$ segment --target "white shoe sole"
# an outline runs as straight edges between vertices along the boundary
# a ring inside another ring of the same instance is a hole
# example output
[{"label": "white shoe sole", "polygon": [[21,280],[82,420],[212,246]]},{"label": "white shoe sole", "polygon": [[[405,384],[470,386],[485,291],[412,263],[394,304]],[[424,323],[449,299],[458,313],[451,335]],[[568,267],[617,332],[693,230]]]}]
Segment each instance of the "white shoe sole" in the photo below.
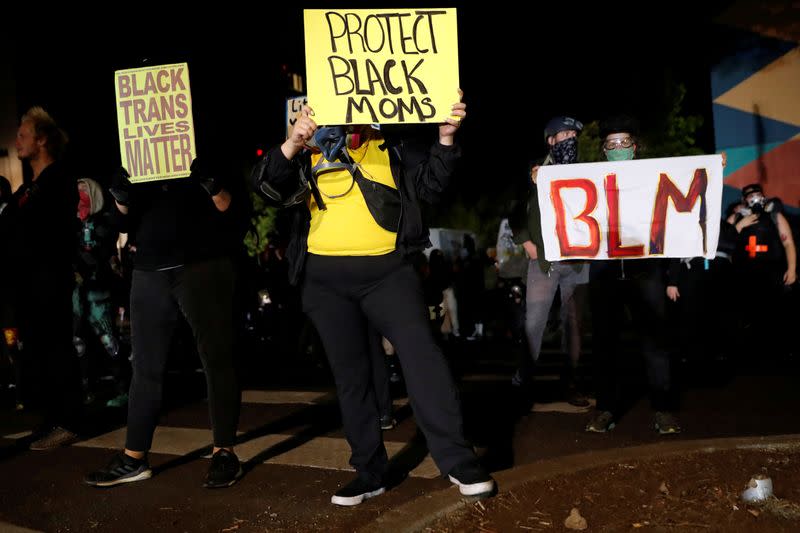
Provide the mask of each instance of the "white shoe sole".
[{"label": "white shoe sole", "polygon": [[374,491],[350,497],[346,497],[334,495],[331,498],[331,503],[336,505],[345,506],[354,506],[360,504],[365,500],[382,494],[386,491],[385,487],[382,487]]},{"label": "white shoe sole", "polygon": [[595,433],[600,433],[600,434],[609,432],[615,428],[616,424],[612,423],[603,430],[604,429],[599,429],[593,426],[587,426],[585,429],[586,432]]},{"label": "white shoe sole", "polygon": [[461,482],[452,476],[448,476],[450,481],[454,484],[457,485],[461,494],[467,496],[476,496],[489,494],[493,492],[495,485],[493,480],[482,482],[467,484]]},{"label": "white shoe sole", "polygon": [[126,478],[121,478],[116,480],[105,482],[99,482],[92,484],[92,486],[101,487],[109,487],[121,484],[139,481],[148,479],[152,477],[152,469],[148,469],[134,476]]}]

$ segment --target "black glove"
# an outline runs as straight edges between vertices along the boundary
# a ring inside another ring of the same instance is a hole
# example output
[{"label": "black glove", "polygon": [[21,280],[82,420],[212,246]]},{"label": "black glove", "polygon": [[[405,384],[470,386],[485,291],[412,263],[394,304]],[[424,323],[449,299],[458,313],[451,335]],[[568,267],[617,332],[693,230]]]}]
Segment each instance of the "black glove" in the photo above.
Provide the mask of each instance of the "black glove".
[{"label": "black glove", "polygon": [[210,196],[214,196],[220,193],[222,188],[217,172],[201,162],[196,158],[190,167],[190,179],[198,183]]},{"label": "black glove", "polygon": [[129,193],[131,184],[129,180],[130,176],[124,167],[119,167],[112,176],[110,192],[116,202],[123,206],[128,206],[129,202]]}]

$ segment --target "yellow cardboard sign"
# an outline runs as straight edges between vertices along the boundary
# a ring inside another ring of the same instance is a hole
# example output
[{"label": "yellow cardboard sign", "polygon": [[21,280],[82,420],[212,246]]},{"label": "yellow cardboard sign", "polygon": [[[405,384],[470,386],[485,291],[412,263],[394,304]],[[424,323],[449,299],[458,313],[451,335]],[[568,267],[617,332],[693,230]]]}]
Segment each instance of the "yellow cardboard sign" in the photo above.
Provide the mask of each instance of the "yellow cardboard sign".
[{"label": "yellow cardboard sign", "polygon": [[132,183],[189,177],[189,168],[196,155],[188,63],[182,63],[115,71],[115,83],[121,162],[130,175]]},{"label": "yellow cardboard sign", "polygon": [[457,89],[459,85],[456,8],[442,9],[408,9],[304,10],[306,59],[309,104],[315,111],[314,120],[321,125],[347,124],[443,122],[450,114],[451,106],[458,101]]}]

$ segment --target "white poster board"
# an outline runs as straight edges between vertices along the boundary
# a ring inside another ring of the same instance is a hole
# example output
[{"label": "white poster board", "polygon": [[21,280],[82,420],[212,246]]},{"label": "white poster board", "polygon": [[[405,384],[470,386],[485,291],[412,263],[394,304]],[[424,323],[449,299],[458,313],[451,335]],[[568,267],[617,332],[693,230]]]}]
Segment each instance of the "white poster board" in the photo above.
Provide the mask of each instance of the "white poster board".
[{"label": "white poster board", "polygon": [[663,257],[679,258],[690,257],[714,258],[719,236],[722,189],[722,159],[720,155],[710,155],[613,162],[543,166],[538,170],[537,185],[546,260],[551,261],[574,259],[609,259]]}]

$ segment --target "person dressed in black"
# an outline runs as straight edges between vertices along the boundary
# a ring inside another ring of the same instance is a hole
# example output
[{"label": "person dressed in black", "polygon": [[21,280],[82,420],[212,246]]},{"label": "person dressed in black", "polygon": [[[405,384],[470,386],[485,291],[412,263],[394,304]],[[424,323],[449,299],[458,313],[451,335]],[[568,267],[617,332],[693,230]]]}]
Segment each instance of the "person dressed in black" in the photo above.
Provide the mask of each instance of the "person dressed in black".
[{"label": "person dressed in black", "polygon": [[733,225],[721,219],[719,240],[714,260],[698,257],[668,260],[668,275],[667,296],[671,303],[671,328],[675,333],[674,348],[688,368],[706,370],[704,378],[716,378],[725,367],[721,366],[731,355],[733,348],[731,341],[730,328],[735,323],[736,303],[730,289],[733,283],[732,260],[736,246],[736,232]]},{"label": "person dressed in black", "polygon": [[81,397],[78,361],[71,340],[71,298],[74,281],[72,267],[76,221],[75,212],[78,201],[76,183],[61,163],[68,137],[42,107],[33,107],[22,118],[16,138],[18,157],[30,164],[32,174],[15,193],[7,209],[10,220],[8,252],[14,269],[12,289],[20,336],[24,343],[26,380],[31,386],[28,397],[43,402],[45,418],[40,437],[29,446],[34,450],[46,450],[76,442],[81,412]]},{"label": "person dressed in black", "polygon": [[[438,140],[425,151],[415,151],[409,143],[391,137],[384,129],[380,135],[370,126],[358,128],[348,144],[343,126],[317,129],[311,108],[303,107],[290,137],[282,145],[272,148],[253,170],[254,187],[260,194],[277,202],[296,203],[294,234],[287,254],[292,282],[301,283],[303,307],[320,333],[334,375],[346,436],[352,451],[350,462],[359,475],[335,493],[330,501],[337,505],[354,505],[386,491],[388,460],[382,438],[368,346],[370,324],[396,348],[404,373],[411,405],[437,467],[466,495],[490,495],[495,481],[482,469],[462,433],[462,417],[457,390],[446,362],[430,330],[419,278],[406,256],[429,245],[428,231],[422,220],[420,201],[434,202],[450,180],[461,153],[453,138],[466,113],[464,103],[454,104],[451,118],[439,126]],[[304,149],[313,137],[322,153],[312,153]]]},{"label": "person dressed in black", "polygon": [[232,260],[241,205],[244,199],[232,196],[230,185],[223,180],[227,174],[196,159],[192,165],[190,178],[131,185],[124,168],[113,177],[111,191],[121,218],[120,230],[129,234],[137,247],[131,289],[132,364],[133,376],[129,392],[127,437],[124,451],[115,455],[107,466],[86,476],[85,482],[91,486],[104,487],[150,478],[152,473],[147,460],[161,405],[163,377],[172,337],[180,312],[191,327],[206,374],[210,418],[213,431],[213,455],[204,486],[211,488],[226,487],[235,483],[242,475],[241,465],[233,450],[240,409],[241,394],[236,381],[233,357],[233,316],[234,268]]},{"label": "person dressed in black", "polygon": [[787,349],[784,345],[786,333],[792,326],[787,319],[789,314],[782,308],[783,300],[797,280],[797,255],[791,228],[783,212],[783,204],[779,198],[767,198],[760,184],[746,185],[742,190],[742,200],[726,220],[736,231],[736,243],[733,258],[736,285],[746,291],[747,305],[742,308],[744,332],[742,342],[745,353],[757,353],[764,351],[770,354]]},{"label": "person dressed in black", "polygon": [[[629,307],[636,331],[641,340],[641,352],[645,363],[651,406],[655,412],[654,427],[661,434],[674,434],[682,431],[675,414],[677,408],[677,397],[672,383],[669,351],[667,345],[666,298],[666,262],[659,259],[645,259],[629,260],[620,259],[591,262],[589,286],[593,327],[593,347],[596,376],[597,409],[584,429],[589,432],[605,432],[613,429],[622,411],[622,370],[620,351],[620,336],[625,320],[625,305]],[[630,117],[621,116],[601,121],[600,134],[607,161],[633,160],[637,153],[638,123]]]}]

